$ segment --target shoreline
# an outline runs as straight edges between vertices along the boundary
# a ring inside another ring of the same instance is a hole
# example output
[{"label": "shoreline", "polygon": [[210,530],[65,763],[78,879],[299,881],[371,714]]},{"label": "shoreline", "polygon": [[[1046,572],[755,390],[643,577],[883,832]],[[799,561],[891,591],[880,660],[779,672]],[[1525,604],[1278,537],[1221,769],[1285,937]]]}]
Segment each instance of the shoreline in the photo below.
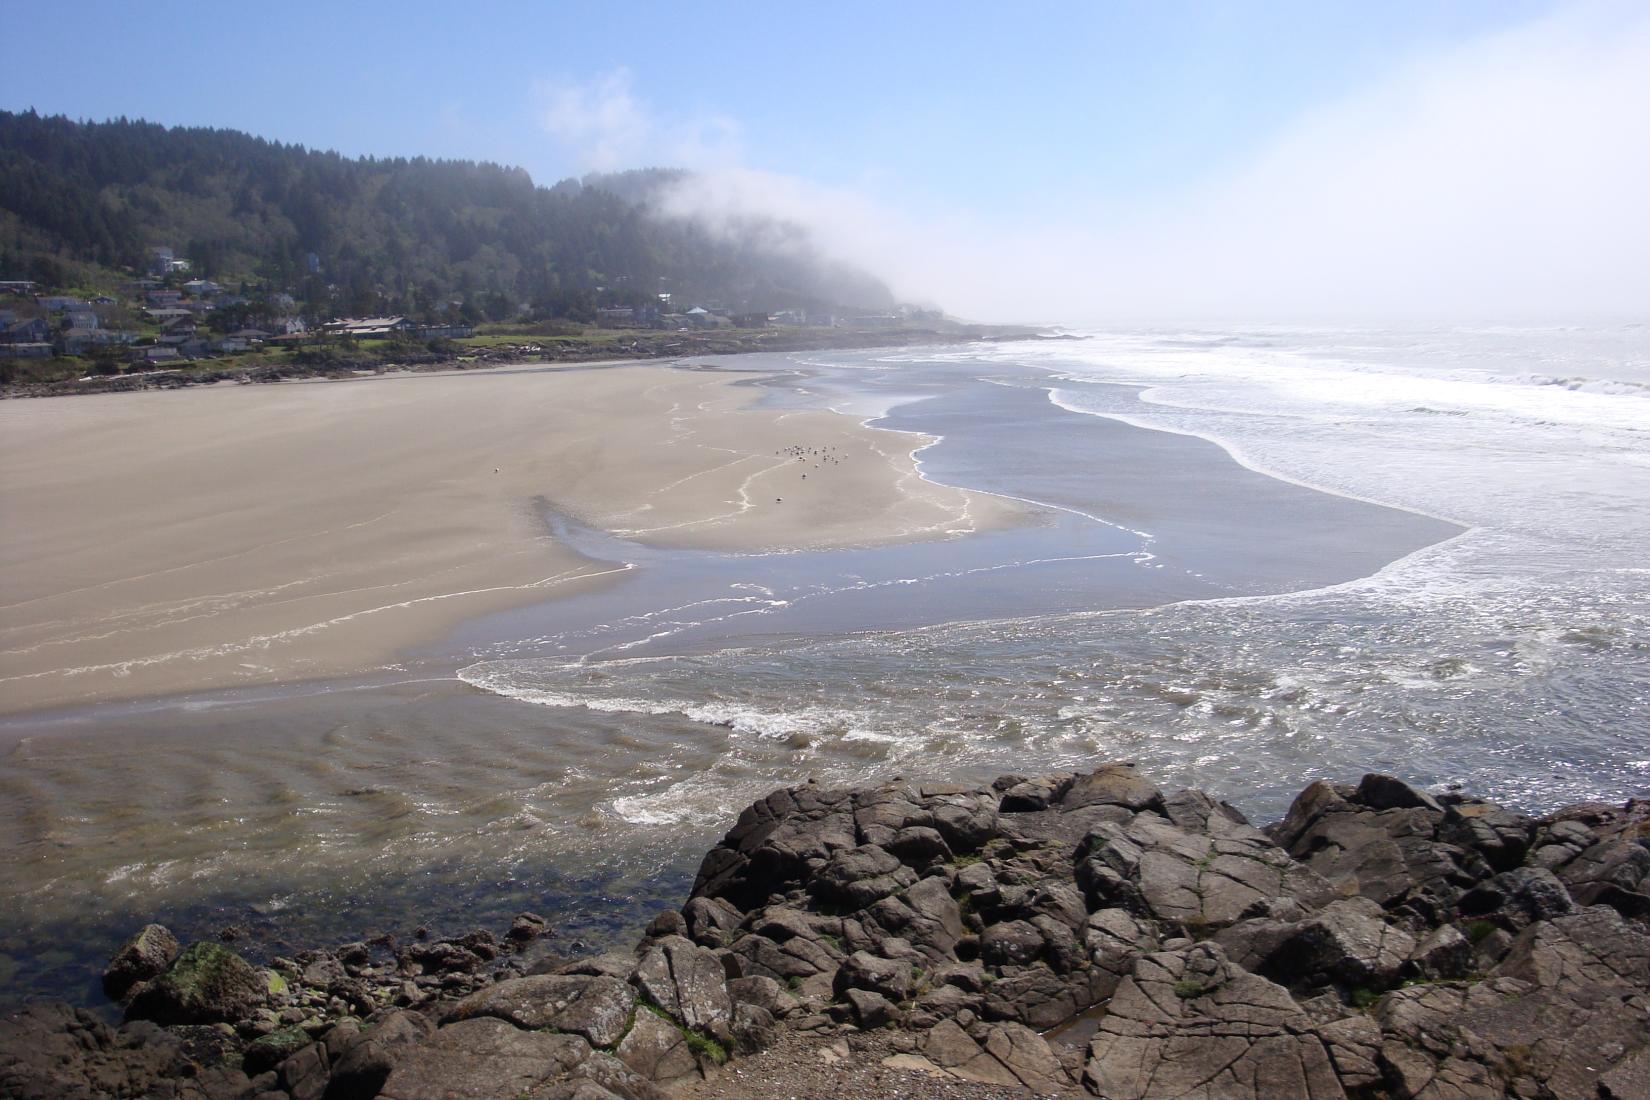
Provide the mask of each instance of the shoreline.
[{"label": "shoreline", "polygon": [[839,790],[805,783],[759,798],[703,858],[688,898],[654,916],[633,948],[593,954],[529,910],[507,927],[433,937],[425,927],[382,929],[340,946],[292,946],[267,959],[242,959],[230,934],[184,946],[161,925],[147,924],[115,954],[103,976],[105,1010],[39,1002],[0,1020],[0,1085],[23,1095],[60,1094],[92,1084],[147,1095],[187,1076],[204,1097],[378,1097],[559,1095],[637,1100],[887,1095],[988,1098],[1181,1095],[1189,1082],[1215,1082],[1233,1100],[1416,1094],[1440,1079],[1464,1095],[1634,1095],[1650,1065],[1650,871],[1638,839],[1650,828],[1650,802],[1583,803],[1531,818],[1455,790],[1434,793],[1375,772],[1354,783],[1313,782],[1280,820],[1258,829],[1233,807],[1194,790],[1164,791],[1126,762],[963,787],[902,780]]},{"label": "shoreline", "polygon": [[237,365],[236,360],[203,360],[191,366],[120,375],[86,375],[73,380],[0,385],[0,400],[181,389],[224,383],[259,384],[300,381],[344,381],[390,374],[469,373],[503,367],[540,364],[599,365],[718,356],[805,351],[861,350],[1018,339],[1080,339],[1021,326],[959,325],[936,329],[770,329],[639,333],[628,340],[545,338],[523,333],[520,345],[490,343],[441,352],[413,348],[350,352],[315,364],[287,360]]},{"label": "shoreline", "polygon": [[[760,392],[735,385],[741,375],[624,360],[602,371],[513,370],[419,375],[412,387],[286,387],[253,395],[238,387],[198,389],[158,405],[137,396],[49,407],[7,405],[6,487],[12,534],[0,547],[8,572],[5,650],[8,714],[214,688],[313,679],[368,671],[488,613],[536,602],[545,591],[614,583],[624,565],[596,561],[560,545],[536,515],[539,498],[594,527],[653,545],[760,552],[920,541],[1016,523],[1023,509],[915,476],[914,440],[826,410],[757,410]],[[72,667],[50,657],[74,647]],[[63,498],[82,502],[66,515]]]}]

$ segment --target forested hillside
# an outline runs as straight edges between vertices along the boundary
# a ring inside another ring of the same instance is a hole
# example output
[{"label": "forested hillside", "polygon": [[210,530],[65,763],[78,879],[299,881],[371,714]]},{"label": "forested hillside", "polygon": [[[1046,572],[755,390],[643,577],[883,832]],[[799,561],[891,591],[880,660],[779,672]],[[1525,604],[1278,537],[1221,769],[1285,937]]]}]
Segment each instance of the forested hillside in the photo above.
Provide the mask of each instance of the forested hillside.
[{"label": "forested hillside", "polygon": [[646,197],[677,175],[660,169],[537,186],[523,169],[461,160],[348,158],[226,130],[166,127],[141,121],[84,122],[0,111],[0,279],[33,279],[55,287],[83,282],[89,274],[144,270],[151,248],[163,246],[190,260],[194,274],[220,280],[252,280],[291,291],[311,314],[440,316],[458,307],[493,320],[520,314],[588,319],[596,306],[656,303],[658,292],[670,292],[678,306],[709,301],[738,311],[824,305],[886,307],[888,289],[867,274],[820,260],[798,232],[755,218],[748,238],[734,241],[688,222],[651,216]]}]

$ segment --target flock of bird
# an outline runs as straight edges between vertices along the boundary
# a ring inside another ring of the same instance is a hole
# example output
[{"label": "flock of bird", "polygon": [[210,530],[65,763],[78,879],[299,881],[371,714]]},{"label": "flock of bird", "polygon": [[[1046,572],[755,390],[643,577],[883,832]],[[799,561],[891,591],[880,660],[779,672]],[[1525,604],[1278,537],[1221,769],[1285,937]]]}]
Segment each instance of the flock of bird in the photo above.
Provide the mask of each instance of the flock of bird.
[{"label": "flock of bird", "polygon": [[[807,463],[812,460],[813,469],[819,469],[824,465],[839,465],[846,461],[846,455],[833,445],[826,445],[822,447],[807,447],[800,445],[792,445],[775,451],[775,455],[794,457],[798,462]],[[782,502],[783,497],[775,497],[776,503]],[[806,481],[807,473],[802,473],[801,478]]]}]

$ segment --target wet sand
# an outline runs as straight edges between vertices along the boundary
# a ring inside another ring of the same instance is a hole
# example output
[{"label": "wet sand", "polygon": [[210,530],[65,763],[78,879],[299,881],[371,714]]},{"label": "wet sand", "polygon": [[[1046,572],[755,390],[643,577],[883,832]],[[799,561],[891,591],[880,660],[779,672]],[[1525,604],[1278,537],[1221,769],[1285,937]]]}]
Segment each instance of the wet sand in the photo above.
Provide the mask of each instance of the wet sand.
[{"label": "wet sand", "polygon": [[0,713],[349,674],[385,667],[408,648],[433,643],[466,619],[615,582],[625,567],[587,558],[554,540],[541,519],[546,505],[599,529],[656,545],[740,551],[811,549],[947,537],[1009,522],[1019,511],[1011,503],[922,481],[910,454],[925,438],[867,428],[834,412],[752,408],[760,394],[729,373],[630,364],[619,368],[497,372],[37,400],[0,404]]}]

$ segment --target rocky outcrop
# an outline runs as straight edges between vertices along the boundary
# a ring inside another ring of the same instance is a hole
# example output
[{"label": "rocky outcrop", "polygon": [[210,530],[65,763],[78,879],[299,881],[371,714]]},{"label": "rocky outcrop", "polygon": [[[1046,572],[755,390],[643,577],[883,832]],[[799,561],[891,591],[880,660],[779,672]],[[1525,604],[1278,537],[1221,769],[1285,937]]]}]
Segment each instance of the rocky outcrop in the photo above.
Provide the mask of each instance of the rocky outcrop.
[{"label": "rocky outcrop", "polygon": [[270,992],[270,980],[229,949],[217,943],[194,943],[177,956],[166,971],[144,986],[127,1008],[127,1019],[149,1020],[162,1024],[207,1024],[242,1020],[264,1004]]},{"label": "rocky outcrop", "polygon": [[1196,791],[1161,792],[1129,765],[1110,764],[1088,773],[1005,778],[980,789],[898,783],[854,791],[805,786],[776,792],[750,807],[704,861],[684,907],[655,918],[634,951],[532,964],[517,951],[550,930],[526,914],[505,935],[348,945],[254,967],[215,943],[178,952],[164,929],[144,928],[110,964],[109,988],[132,998],[121,1028],[63,1008],[35,1007],[0,1028],[0,1094],[24,1096],[178,1095],[245,1100],[519,1096],[651,1100],[776,1043],[815,1037],[833,1059],[839,1036],[887,1036],[881,1067],[984,1088],[1115,1098],[1593,1098],[1647,1095],[1650,1062],[1650,803],[1576,806],[1537,820],[1463,795],[1431,795],[1390,776],[1368,775],[1358,785],[1311,784],[1276,825],[1256,829],[1235,809]]},{"label": "rocky outcrop", "polygon": [[130,937],[116,953],[102,975],[102,984],[108,996],[115,1001],[125,1001],[138,991],[136,987],[164,973],[178,956],[181,948],[175,936],[161,924],[149,924]]}]

